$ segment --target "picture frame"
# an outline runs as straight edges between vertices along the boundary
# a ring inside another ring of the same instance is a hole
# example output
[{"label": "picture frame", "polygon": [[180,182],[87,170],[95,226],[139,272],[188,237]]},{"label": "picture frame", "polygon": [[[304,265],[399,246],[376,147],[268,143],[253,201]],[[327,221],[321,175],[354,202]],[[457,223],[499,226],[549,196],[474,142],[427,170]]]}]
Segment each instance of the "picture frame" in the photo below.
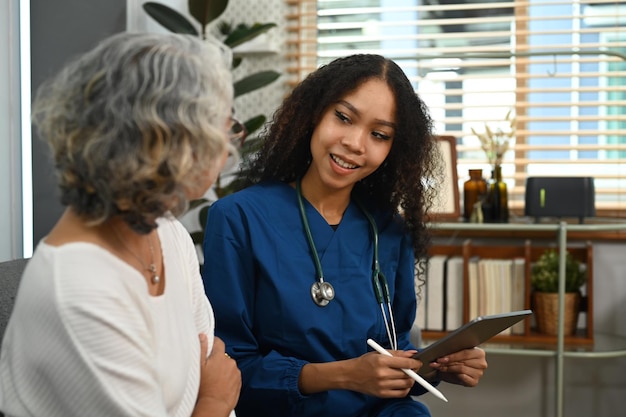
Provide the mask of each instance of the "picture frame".
[{"label": "picture frame", "polygon": [[460,200],[460,195],[458,182],[457,163],[456,138],[454,136],[440,135],[435,137],[439,145],[439,149],[441,156],[440,160],[443,165],[442,169],[443,175],[441,182],[436,184],[440,192],[437,195],[437,199],[430,213],[432,220],[439,221],[452,220],[456,221],[461,217]]}]

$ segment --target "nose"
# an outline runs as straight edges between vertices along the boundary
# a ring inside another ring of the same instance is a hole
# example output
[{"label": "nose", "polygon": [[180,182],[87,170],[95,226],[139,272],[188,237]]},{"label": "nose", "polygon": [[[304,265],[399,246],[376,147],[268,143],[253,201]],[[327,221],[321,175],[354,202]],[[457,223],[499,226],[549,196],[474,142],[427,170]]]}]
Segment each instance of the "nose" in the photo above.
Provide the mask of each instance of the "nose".
[{"label": "nose", "polygon": [[353,129],[348,133],[343,136],[341,140],[341,144],[346,148],[352,152],[356,154],[360,154],[364,153],[367,136],[370,133],[364,129]]}]

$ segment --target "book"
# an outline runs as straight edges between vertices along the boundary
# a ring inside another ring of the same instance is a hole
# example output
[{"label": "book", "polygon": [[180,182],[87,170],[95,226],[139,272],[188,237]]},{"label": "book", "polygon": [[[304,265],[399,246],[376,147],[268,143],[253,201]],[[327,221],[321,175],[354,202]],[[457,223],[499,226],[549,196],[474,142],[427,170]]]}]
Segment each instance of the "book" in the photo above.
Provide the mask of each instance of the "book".
[{"label": "book", "polygon": [[[496,299],[494,303],[494,311],[490,314],[497,314],[511,312],[511,303],[512,259],[496,259],[494,262],[494,267],[493,272],[495,276],[494,279],[496,287],[494,291],[494,295]],[[511,327],[508,327],[503,330],[501,334],[511,334]]]},{"label": "book", "polygon": [[470,319],[474,318],[478,316],[478,306],[479,302],[478,287],[478,265],[479,257],[471,257],[468,261],[468,288],[469,304],[468,308],[469,314]]},{"label": "book", "polygon": [[447,255],[434,255],[430,257],[427,271],[426,280],[427,284],[426,289],[426,329],[434,331],[444,331],[444,299],[445,295],[444,286],[445,266]]},{"label": "book", "polygon": [[[478,300],[477,309],[477,316],[485,316],[483,315],[493,314],[493,296],[489,297],[489,291],[494,289],[490,283],[493,274],[488,270],[492,267],[490,259],[478,258],[478,268],[477,283],[478,293],[477,302]],[[477,317],[476,316],[472,316],[470,318]]]},{"label": "book", "polygon": [[462,256],[452,256],[446,260],[446,272],[444,285],[445,287],[445,315],[444,326],[445,330],[452,330],[461,326],[463,322],[463,263],[464,261]]}]

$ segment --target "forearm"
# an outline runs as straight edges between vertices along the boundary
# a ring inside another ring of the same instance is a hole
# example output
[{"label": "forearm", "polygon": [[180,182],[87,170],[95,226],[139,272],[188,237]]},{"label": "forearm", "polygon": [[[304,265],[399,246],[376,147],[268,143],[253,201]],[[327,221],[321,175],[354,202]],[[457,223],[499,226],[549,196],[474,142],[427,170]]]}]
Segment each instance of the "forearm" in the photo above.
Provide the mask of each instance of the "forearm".
[{"label": "forearm", "polygon": [[298,382],[299,389],[302,395],[309,395],[334,389],[350,389],[350,384],[351,380],[350,376],[350,360],[323,363],[311,363],[307,364],[302,367]]},{"label": "forearm", "polygon": [[228,417],[232,411],[232,407],[225,401],[219,399],[207,397],[200,397],[197,401],[193,411],[191,417]]}]

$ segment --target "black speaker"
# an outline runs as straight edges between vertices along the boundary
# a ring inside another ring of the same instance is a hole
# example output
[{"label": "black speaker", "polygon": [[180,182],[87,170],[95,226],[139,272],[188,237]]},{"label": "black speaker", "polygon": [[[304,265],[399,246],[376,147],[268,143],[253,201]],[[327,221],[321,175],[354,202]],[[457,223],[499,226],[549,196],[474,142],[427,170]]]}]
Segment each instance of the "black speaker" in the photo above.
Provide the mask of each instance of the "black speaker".
[{"label": "black speaker", "polygon": [[579,217],[581,224],[584,217],[595,217],[595,197],[594,180],[590,177],[530,177],[526,179],[525,202],[525,215],[533,217]]}]

